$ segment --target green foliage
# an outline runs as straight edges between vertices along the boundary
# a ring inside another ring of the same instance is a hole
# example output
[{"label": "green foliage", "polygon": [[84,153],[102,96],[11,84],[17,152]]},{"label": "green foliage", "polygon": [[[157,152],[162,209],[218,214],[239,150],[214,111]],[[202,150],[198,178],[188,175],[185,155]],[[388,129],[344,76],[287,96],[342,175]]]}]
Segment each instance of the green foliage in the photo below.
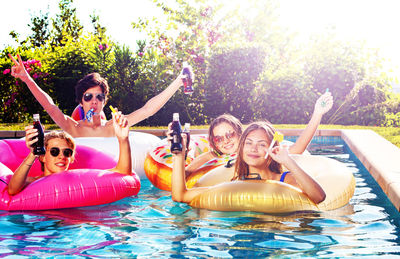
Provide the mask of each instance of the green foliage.
[{"label": "green foliage", "polygon": [[6,48],[0,55],[0,71],[2,72],[0,75],[0,106],[3,107],[0,111],[0,122],[18,122],[32,120],[31,115],[34,113],[39,113],[43,115],[44,121],[48,118],[48,115],[42,113],[43,109],[30,92],[26,88],[25,84],[11,76],[10,70],[12,63],[7,54],[9,53],[15,56],[16,53],[19,53],[24,61],[25,67],[30,74],[32,78],[34,78],[37,83],[45,85],[44,90],[47,91],[51,91],[46,85],[49,78],[42,65],[42,61],[34,57],[34,53],[28,50],[18,49],[15,51],[10,48]]},{"label": "green foliage", "polygon": [[48,40],[49,40],[50,36],[49,27],[48,29],[49,23],[49,15],[48,13],[44,14],[40,13],[40,15],[32,18],[31,21],[32,24],[28,24],[28,25],[31,29],[32,33],[30,37],[29,38],[31,46],[39,48],[45,45]]},{"label": "green foliage", "polygon": [[[138,67],[138,62],[137,62],[129,48],[125,46],[119,46],[117,45],[114,50],[115,60],[115,64],[112,68],[112,72],[109,74],[111,75],[108,81],[110,86],[110,104],[115,107],[117,107],[125,113],[133,111],[143,106],[144,102],[140,98],[147,89],[142,87],[138,88],[135,81],[139,78]],[[139,95],[139,90],[141,92]]]},{"label": "green foliage", "polygon": [[382,122],[382,126],[395,127],[400,127],[400,112],[395,113],[397,114],[391,113],[386,113],[385,116],[385,120],[383,124]]},{"label": "green foliage", "polygon": [[53,28],[51,46],[63,46],[68,41],[72,39],[74,41],[78,41],[83,31],[83,27],[77,17],[76,12],[76,8],[72,8],[73,0],[59,0],[59,6],[60,12],[53,21]]},{"label": "green foliage", "polygon": [[71,39],[70,40],[66,39],[64,46],[57,46],[52,49],[47,49],[42,53],[45,66],[50,76],[49,85],[51,92],[48,94],[55,100],[56,100],[59,107],[64,113],[71,114],[77,104],[75,101],[75,85],[85,75],[92,72],[96,72],[96,70],[99,66],[99,60],[94,55],[88,56],[88,53],[93,53],[97,47],[97,42],[94,40],[81,40],[77,42]]},{"label": "green foliage", "polygon": [[253,109],[257,120],[266,119],[274,123],[290,123],[294,121],[298,123],[306,123],[310,118],[311,113],[313,112],[314,104],[317,98],[316,94],[312,86],[305,80],[302,72],[295,69],[286,68],[282,68],[282,70],[277,70],[266,72],[262,75],[259,85],[254,94]]},{"label": "green foliage", "polygon": [[[390,79],[380,71],[380,59],[372,52],[367,52],[362,44],[344,42],[337,39],[334,29],[322,36],[316,36],[302,46],[295,42],[295,37],[276,24],[278,0],[261,1],[255,0],[246,1],[235,7],[233,2],[227,12],[219,2],[208,0],[185,1],[181,0],[169,1],[153,0],[165,15],[151,19],[140,19],[132,24],[134,30],[145,32],[147,36],[146,41],[138,41],[135,51],[111,41],[106,33],[107,29],[101,25],[99,16],[92,14],[93,33],[85,32],[77,16],[72,0],[59,0],[59,12],[55,18],[49,18],[47,14],[33,17],[30,26],[32,33],[27,39],[21,39],[16,31],[9,33],[20,45],[17,49],[5,48],[0,55],[0,71],[4,72],[13,65],[6,54],[21,54],[23,60],[30,60],[31,74],[42,89],[49,94],[66,114],[70,114],[77,104],[75,100],[74,87],[78,80],[89,73],[98,72],[109,81],[110,89],[109,103],[127,114],[142,107],[150,99],[163,91],[180,73],[183,61],[187,61],[193,67],[195,75],[194,92],[190,97],[179,90],[158,112],[138,125],[167,125],[173,112],[180,112],[181,122],[189,122],[194,125],[207,123],[213,118],[223,113],[231,113],[246,123],[260,119],[267,119],[274,123],[306,123],[309,119],[316,99],[329,88],[334,98],[334,107],[323,119],[325,123],[399,126],[400,96],[390,93]],[[18,122],[31,120],[31,113],[41,112],[43,122],[52,122],[24,84],[16,80],[8,73],[0,73],[0,80],[0,117],[0,122]],[[32,60],[40,60],[41,67],[36,65]]]},{"label": "green foliage", "polygon": [[263,49],[256,46],[250,46],[229,50],[220,50],[210,58],[210,63],[207,77],[207,81],[204,87],[206,95],[205,107],[205,111],[210,117],[214,118],[223,113],[228,112],[246,123],[254,119],[252,110],[253,104],[251,94],[255,87],[255,83],[264,68],[264,62],[266,54]]}]

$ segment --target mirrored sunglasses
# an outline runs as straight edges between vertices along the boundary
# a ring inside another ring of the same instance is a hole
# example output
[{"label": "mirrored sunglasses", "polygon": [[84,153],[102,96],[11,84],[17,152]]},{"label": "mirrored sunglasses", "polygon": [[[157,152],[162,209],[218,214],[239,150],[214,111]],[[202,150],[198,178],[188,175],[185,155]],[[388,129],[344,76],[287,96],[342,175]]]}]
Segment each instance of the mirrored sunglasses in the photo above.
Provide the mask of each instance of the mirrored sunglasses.
[{"label": "mirrored sunglasses", "polygon": [[[53,157],[57,157],[60,153],[60,149],[57,147],[53,147],[50,149],[50,153]],[[67,148],[62,150],[64,157],[71,157],[73,154],[73,150],[69,148]]]},{"label": "mirrored sunglasses", "polygon": [[236,132],[234,131],[230,131],[226,133],[225,132],[225,137],[224,136],[214,136],[213,139],[214,143],[218,144],[224,142],[226,137],[227,141],[228,140],[233,138],[236,137]]},{"label": "mirrored sunglasses", "polygon": [[[93,94],[91,93],[85,93],[83,96],[84,101],[87,102],[91,101],[93,97]],[[101,103],[102,102],[105,100],[105,94],[103,93],[99,93],[101,94],[96,94],[97,101],[98,99]]]}]

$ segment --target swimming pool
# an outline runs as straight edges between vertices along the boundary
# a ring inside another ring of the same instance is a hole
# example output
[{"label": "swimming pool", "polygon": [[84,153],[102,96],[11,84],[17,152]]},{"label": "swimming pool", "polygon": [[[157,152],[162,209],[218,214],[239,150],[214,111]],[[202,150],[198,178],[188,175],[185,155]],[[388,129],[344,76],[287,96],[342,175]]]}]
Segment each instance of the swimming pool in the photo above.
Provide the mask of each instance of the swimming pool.
[{"label": "swimming pool", "polygon": [[309,148],[310,153],[331,157],[345,163],[352,171],[356,178],[356,188],[354,196],[348,205],[335,211],[320,213],[313,212],[284,215],[270,215],[246,212],[221,212],[193,209],[185,204],[173,202],[169,193],[153,187],[148,180],[142,180],[142,188],[137,197],[131,197],[108,205],[71,209],[36,212],[12,212],[0,211],[0,257],[11,255],[38,257],[110,258],[151,257],[186,257],[190,258],[209,257],[287,257],[360,257],[365,256],[374,257],[379,255],[400,256],[400,214],[387,198],[379,186],[342,140],[337,137],[315,137]]}]

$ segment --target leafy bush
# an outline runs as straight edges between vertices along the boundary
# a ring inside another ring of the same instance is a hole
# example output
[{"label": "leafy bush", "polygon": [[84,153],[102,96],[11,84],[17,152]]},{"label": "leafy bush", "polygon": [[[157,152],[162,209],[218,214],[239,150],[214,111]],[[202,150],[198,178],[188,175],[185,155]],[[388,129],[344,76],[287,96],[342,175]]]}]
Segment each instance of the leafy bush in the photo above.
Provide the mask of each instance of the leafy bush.
[{"label": "leafy bush", "polygon": [[264,62],[266,54],[263,49],[256,46],[249,46],[232,49],[219,49],[210,59],[210,63],[208,71],[206,83],[204,87],[206,96],[204,105],[207,116],[214,118],[223,113],[229,113],[235,116],[245,123],[254,119],[252,107],[254,105],[251,94],[256,86],[255,82],[258,80],[260,74],[264,68]]}]

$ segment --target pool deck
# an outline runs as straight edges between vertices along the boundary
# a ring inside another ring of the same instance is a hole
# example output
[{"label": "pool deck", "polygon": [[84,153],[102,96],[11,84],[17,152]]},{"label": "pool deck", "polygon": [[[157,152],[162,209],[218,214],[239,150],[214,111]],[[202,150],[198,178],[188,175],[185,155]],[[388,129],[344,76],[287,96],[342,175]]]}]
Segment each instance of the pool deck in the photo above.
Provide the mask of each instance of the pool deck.
[{"label": "pool deck", "polygon": [[[382,137],[378,134],[371,130],[329,130],[321,129],[316,132],[315,136],[338,136],[342,138],[378,183],[391,201],[398,211],[400,211],[400,149]],[[24,131],[0,131],[0,138],[15,138],[24,137]],[[302,131],[302,129],[277,129],[287,136],[298,136]],[[165,130],[136,130],[134,131],[149,133],[158,136],[165,136]],[[190,134],[207,134],[207,129],[192,129]]]}]

